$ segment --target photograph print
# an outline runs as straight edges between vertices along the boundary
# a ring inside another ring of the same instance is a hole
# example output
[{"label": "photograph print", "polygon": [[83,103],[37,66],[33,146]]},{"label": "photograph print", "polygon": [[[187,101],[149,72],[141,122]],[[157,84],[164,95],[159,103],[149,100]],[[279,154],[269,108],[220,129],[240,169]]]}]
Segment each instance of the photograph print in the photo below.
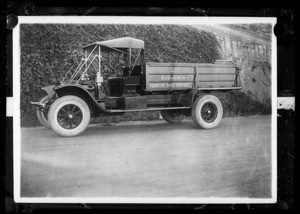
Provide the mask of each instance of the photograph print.
[{"label": "photograph print", "polygon": [[14,117],[14,172],[15,201],[29,203],[190,203],[276,203],[276,110],[276,50],[273,29],[276,19],[270,18],[237,18],[147,17],[138,21],[136,17],[111,17],[110,22],[101,22],[101,17],[57,17],[53,19],[46,17],[19,17],[19,23],[14,32],[14,95],[20,108],[14,108],[18,117]]}]

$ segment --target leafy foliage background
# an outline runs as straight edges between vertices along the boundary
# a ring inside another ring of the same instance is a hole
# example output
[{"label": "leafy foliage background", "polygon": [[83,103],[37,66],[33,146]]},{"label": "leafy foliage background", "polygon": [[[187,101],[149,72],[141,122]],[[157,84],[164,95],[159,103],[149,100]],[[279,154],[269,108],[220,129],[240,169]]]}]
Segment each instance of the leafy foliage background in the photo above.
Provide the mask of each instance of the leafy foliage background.
[{"label": "leafy foliage background", "polygon": [[[82,47],[88,44],[100,41],[128,36],[146,41],[145,42],[145,56],[146,62],[174,62],[197,63],[212,62],[220,58],[218,42],[214,36],[207,32],[198,30],[190,26],[168,25],[121,25],[59,24],[22,24],[20,29],[21,49],[21,126],[32,126],[39,125],[36,115],[35,108],[29,103],[32,101],[38,101],[47,94],[42,89],[42,87],[53,84],[62,79],[74,63],[78,63],[83,56]],[[230,110],[226,116],[241,115],[247,115],[255,113],[265,113],[269,110],[255,110],[251,109],[246,111],[240,108],[238,103],[232,103],[235,97],[243,97],[243,102],[255,102],[249,97],[243,93],[229,93],[225,108]],[[123,116],[111,117],[112,119],[103,118],[95,120],[97,122],[102,122],[106,123],[111,121],[116,122],[120,120],[147,120],[158,119],[159,115],[158,112],[145,112],[143,113],[130,113]]]}]

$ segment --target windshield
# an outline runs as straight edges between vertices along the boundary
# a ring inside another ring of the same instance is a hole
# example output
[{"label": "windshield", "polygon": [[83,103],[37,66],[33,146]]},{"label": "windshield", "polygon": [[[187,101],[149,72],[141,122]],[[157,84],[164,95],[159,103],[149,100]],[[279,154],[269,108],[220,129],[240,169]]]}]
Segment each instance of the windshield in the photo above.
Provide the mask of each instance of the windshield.
[{"label": "windshield", "polygon": [[104,79],[111,77],[119,77],[123,76],[123,72],[125,68],[130,72],[132,71],[134,67],[140,65],[144,65],[144,53],[143,49],[127,48],[116,48],[108,47],[101,45],[94,45],[90,46],[86,46],[84,49],[84,56],[81,60],[77,66],[73,66],[66,75],[63,81],[79,83],[82,79],[83,80],[95,79],[98,71],[101,75]]}]

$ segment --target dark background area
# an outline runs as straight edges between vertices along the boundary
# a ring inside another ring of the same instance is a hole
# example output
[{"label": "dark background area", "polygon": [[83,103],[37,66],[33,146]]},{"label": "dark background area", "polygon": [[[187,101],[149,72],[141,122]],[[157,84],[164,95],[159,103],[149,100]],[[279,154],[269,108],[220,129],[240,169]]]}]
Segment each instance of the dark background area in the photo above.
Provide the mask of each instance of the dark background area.
[{"label": "dark background area", "polygon": [[[92,1],[78,2],[55,2],[49,1],[45,2],[29,1],[25,2],[15,1],[1,2],[1,69],[6,72],[1,72],[1,96],[6,91],[6,97],[13,96],[12,91],[12,30],[8,29],[5,22],[9,14],[30,16],[33,15],[95,15],[142,15],[147,16],[151,15],[186,16],[234,16],[277,17],[277,24],[274,30],[277,37],[277,54],[278,62],[277,66],[278,82],[278,96],[295,96],[295,92],[296,48],[297,29],[296,28],[299,24],[296,19],[299,11],[294,7],[294,4],[285,4],[284,8],[281,7],[271,8],[272,4],[261,8],[221,7],[206,7],[207,3],[200,7],[176,7],[172,8],[164,7],[129,7],[125,8],[105,7]],[[202,209],[209,210],[213,209],[226,210],[233,210],[248,209],[246,210],[282,209],[299,210],[297,187],[295,169],[297,168],[295,142],[295,112],[284,110],[278,112],[281,115],[278,118],[278,202],[275,204],[233,204],[221,205],[217,204],[171,205],[165,204],[157,205],[151,204],[131,205],[121,204],[117,205],[103,204],[72,204],[15,204],[13,200],[13,159],[12,118],[8,117],[2,125],[5,135],[2,139],[0,158],[3,163],[1,170],[1,175],[3,172],[3,179],[1,176],[1,186],[5,190],[1,192],[1,202],[5,204],[5,213],[25,213],[33,211],[51,212],[75,212],[82,213],[83,209],[86,211],[92,209],[132,209],[139,208],[154,209],[158,208],[169,209]],[[124,6],[124,3],[118,6]]]}]

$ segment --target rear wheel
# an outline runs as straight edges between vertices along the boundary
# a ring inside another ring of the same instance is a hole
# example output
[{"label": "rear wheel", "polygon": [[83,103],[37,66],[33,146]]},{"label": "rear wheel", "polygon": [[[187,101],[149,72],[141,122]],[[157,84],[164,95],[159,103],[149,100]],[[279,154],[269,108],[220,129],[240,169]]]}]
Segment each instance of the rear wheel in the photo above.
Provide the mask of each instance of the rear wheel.
[{"label": "rear wheel", "polygon": [[39,121],[43,126],[47,128],[51,128],[50,122],[48,120],[48,114],[51,104],[50,104],[51,102],[48,97],[49,96],[47,96],[43,97],[40,101],[40,103],[44,103],[43,104],[47,103],[45,107],[46,108],[37,107],[36,111],[37,117]]},{"label": "rear wheel", "polygon": [[178,123],[182,121],[184,117],[184,116],[180,111],[176,110],[163,110],[165,111],[161,111],[161,114],[164,120],[170,123]]},{"label": "rear wheel", "polygon": [[85,101],[78,97],[69,95],[68,96],[64,96],[56,100],[52,105],[49,111],[48,118],[53,130],[60,135],[65,137],[69,137],[78,135],[84,131],[89,123],[90,119],[90,111],[89,107]]},{"label": "rear wheel", "polygon": [[217,127],[221,121],[221,120],[223,116],[223,109],[222,105],[220,101],[216,96],[212,95],[202,95],[195,101],[193,106],[192,113],[192,118],[195,124],[199,127],[205,129],[211,129]]}]

